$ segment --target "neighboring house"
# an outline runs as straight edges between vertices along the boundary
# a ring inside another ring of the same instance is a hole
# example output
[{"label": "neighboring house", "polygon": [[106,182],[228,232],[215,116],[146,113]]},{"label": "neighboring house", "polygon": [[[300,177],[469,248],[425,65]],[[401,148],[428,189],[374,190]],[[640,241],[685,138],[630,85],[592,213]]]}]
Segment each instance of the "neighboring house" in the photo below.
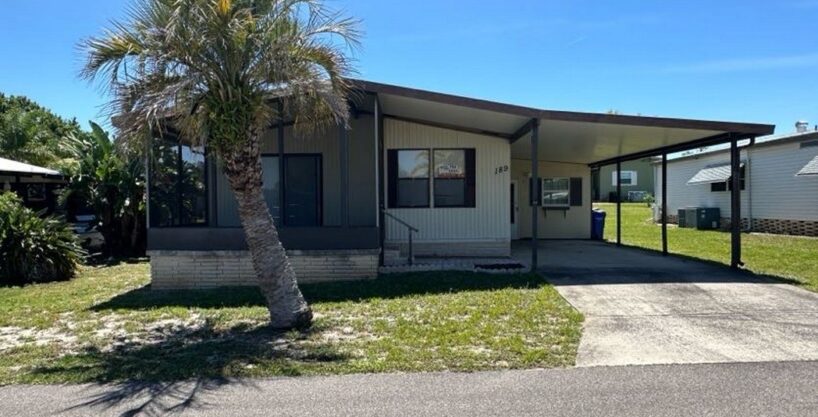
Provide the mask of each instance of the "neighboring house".
[{"label": "neighboring house", "polygon": [[[371,82],[355,81],[349,130],[339,127],[306,137],[295,136],[291,120],[273,121],[262,139],[262,160],[265,197],[300,282],[375,277],[380,263],[408,254],[409,224],[418,230],[412,235],[414,255],[509,257],[513,239],[590,239],[591,230],[591,167],[609,164],[614,158],[639,159],[660,153],[725,142],[731,134],[742,138],[771,134],[774,126],[765,125],[542,110]],[[156,139],[149,168],[149,212],[148,251],[154,288],[185,288],[256,283],[234,199],[218,161],[203,149],[188,146],[183,138]],[[532,199],[529,190],[530,177],[541,179]]]},{"label": "neighboring house", "polygon": [[[654,172],[651,158],[643,158],[637,160],[621,162],[621,186],[623,201],[643,201],[647,194],[654,194]],[[613,202],[617,200],[617,189],[616,164],[602,166],[599,170],[594,172],[594,193],[593,197],[594,201],[608,201]]]},{"label": "neighboring house", "polygon": [[[741,212],[742,226],[745,230],[770,233],[818,236],[818,131],[809,131],[801,124],[800,132],[763,139],[741,150]],[[668,221],[676,224],[678,209],[686,207],[716,207],[720,208],[721,228],[729,228],[731,211],[729,186],[730,172],[730,156],[727,148],[702,152],[669,160],[667,165],[668,179]],[[655,164],[657,178],[656,201],[661,201],[661,164]]]},{"label": "neighboring house", "polygon": [[66,181],[60,172],[53,170],[8,159],[0,158],[0,191],[14,191],[23,201],[24,205],[37,211],[44,210],[49,215],[57,209],[57,191],[64,187]]}]

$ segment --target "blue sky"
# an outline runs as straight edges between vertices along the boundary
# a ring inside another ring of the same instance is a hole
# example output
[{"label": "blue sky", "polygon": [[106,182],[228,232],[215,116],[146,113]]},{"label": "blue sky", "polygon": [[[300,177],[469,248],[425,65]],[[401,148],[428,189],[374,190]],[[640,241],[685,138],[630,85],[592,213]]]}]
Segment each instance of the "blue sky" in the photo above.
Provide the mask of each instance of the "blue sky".
[{"label": "blue sky", "polygon": [[[630,114],[776,123],[778,133],[792,132],[795,119],[805,119],[818,124],[818,0],[677,1],[673,0],[563,1],[435,1],[333,0],[328,4],[362,20],[362,48],[355,53],[360,78],[549,109],[605,112],[610,109]],[[83,57],[76,47],[78,40],[100,33],[110,19],[123,16],[127,0],[29,0],[3,2],[0,30],[0,92],[26,95],[64,116],[103,121],[99,109],[106,99],[98,87],[76,78]]]}]

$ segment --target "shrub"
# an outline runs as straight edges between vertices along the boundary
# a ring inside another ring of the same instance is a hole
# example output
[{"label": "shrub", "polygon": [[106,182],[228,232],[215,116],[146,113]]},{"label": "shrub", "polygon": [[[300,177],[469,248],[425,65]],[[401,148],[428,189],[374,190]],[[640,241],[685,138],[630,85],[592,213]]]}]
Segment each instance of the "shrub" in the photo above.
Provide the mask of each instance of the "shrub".
[{"label": "shrub", "polygon": [[70,279],[74,276],[84,256],[84,252],[80,245],[77,237],[67,223],[58,218],[52,217],[42,218],[32,210],[24,207],[19,197],[12,193],[0,193],[0,261],[0,283],[17,285]]}]

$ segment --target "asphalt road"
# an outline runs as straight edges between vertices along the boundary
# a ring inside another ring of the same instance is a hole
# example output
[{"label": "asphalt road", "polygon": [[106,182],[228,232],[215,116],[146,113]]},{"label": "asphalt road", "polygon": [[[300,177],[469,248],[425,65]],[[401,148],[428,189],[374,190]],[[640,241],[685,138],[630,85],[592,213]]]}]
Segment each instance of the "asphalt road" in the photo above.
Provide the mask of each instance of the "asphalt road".
[{"label": "asphalt road", "polygon": [[123,416],[156,415],[211,416],[471,416],[633,416],[818,416],[818,362],[771,362],[755,363],[597,367],[553,370],[506,371],[475,373],[386,374],[234,381],[198,381],[161,385],[128,384],[117,386],[9,386],[0,388],[0,415],[17,417],[38,416]]}]

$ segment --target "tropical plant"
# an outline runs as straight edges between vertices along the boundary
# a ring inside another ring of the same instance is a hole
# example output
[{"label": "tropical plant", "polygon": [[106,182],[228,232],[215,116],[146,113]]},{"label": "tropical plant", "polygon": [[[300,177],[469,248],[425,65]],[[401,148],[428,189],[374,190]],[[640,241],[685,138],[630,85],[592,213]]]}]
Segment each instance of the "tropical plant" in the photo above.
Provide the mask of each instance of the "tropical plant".
[{"label": "tropical plant", "polygon": [[37,165],[58,168],[67,156],[60,149],[58,145],[60,138],[70,133],[78,134],[81,130],[75,120],[68,121],[59,117],[25,97],[19,96],[6,96],[0,93],[0,156],[6,158]]},{"label": "tropical plant", "polygon": [[325,8],[320,0],[140,0],[131,8],[128,23],[117,23],[103,36],[89,39],[84,43],[88,56],[82,75],[92,80],[103,76],[113,95],[110,109],[123,136],[133,138],[155,137],[170,122],[194,145],[205,146],[222,161],[224,173],[237,200],[240,216],[259,286],[266,298],[272,326],[281,329],[308,326],[312,320],[312,313],[298,287],[296,278],[262,194],[260,137],[272,120],[289,116],[294,120],[296,131],[348,123],[347,78],[352,68],[347,54],[358,42],[357,22]]},{"label": "tropical plant", "polygon": [[78,266],[84,257],[84,253],[73,230],[61,219],[54,217],[41,217],[31,209],[25,208],[17,195],[10,192],[0,193],[0,268],[0,283],[18,285],[71,279],[75,274]]},{"label": "tropical plant", "polygon": [[69,174],[69,183],[60,196],[63,203],[70,200],[79,201],[93,210],[98,222],[98,228],[105,241],[105,249],[109,255],[140,255],[144,252],[145,234],[145,209],[144,156],[123,146],[122,142],[111,140],[107,132],[95,123],[91,122],[91,133],[69,134],[63,139],[61,146],[65,153],[71,156],[74,162],[66,167],[65,171]]}]

